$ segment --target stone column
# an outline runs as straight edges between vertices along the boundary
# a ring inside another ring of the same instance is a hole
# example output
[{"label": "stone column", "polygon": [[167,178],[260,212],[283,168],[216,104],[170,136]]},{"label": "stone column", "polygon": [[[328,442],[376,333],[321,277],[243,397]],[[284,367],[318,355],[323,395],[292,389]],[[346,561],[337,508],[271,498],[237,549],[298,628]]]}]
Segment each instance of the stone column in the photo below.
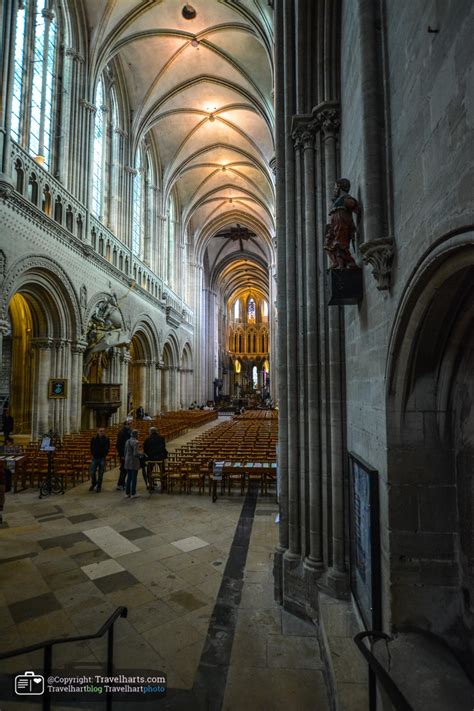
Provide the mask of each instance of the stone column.
[{"label": "stone column", "polygon": [[120,364],[120,378],[119,382],[122,384],[121,391],[122,403],[119,409],[119,416],[121,421],[124,421],[128,413],[127,410],[128,381],[129,371],[129,364],[131,360],[131,356],[129,350],[125,347],[121,347]]},{"label": "stone column", "polygon": [[[79,103],[82,108],[81,135],[80,145],[81,149],[77,156],[79,171],[79,182],[80,194],[76,197],[89,208],[92,185],[90,178],[90,167],[92,162],[94,118],[97,110],[95,106],[83,98]],[[87,234],[86,240],[90,241],[90,234]]]},{"label": "stone column", "polygon": [[52,359],[53,339],[39,337],[31,340],[31,346],[35,351],[35,370],[33,390],[33,408],[32,437],[35,438],[47,432],[53,426],[50,409],[50,401],[48,398],[48,383],[51,376],[51,363]]},{"label": "stone column", "polygon": [[71,343],[71,360],[69,398],[70,396],[70,431],[78,431],[81,429],[82,389],[83,361],[83,356],[87,346],[86,342],[79,341]]},{"label": "stone column", "polygon": [[[332,541],[332,565],[330,573],[330,581],[336,592],[345,588],[344,533],[344,465],[345,450],[343,390],[343,378],[344,350],[343,343],[344,323],[343,307],[333,306],[328,309],[329,382],[330,432],[332,527],[331,533]],[[329,189],[334,184],[337,177],[337,159],[336,142],[340,123],[338,110],[329,110],[321,114],[323,132],[325,167],[325,182]],[[331,206],[329,193],[327,196],[326,212],[329,212]]]},{"label": "stone column", "polygon": [[61,128],[57,143],[58,148],[57,165],[58,177],[68,190],[75,196],[79,191],[79,176],[80,152],[83,148],[79,141],[64,140],[69,136],[80,136],[80,101],[79,96],[81,81],[81,66],[84,62],[84,58],[73,48],[66,48],[64,55],[64,68],[63,87],[68,87],[68,94],[64,96],[61,118]]},{"label": "stone column", "polygon": [[286,339],[285,347],[286,353],[286,398],[288,406],[287,418],[288,486],[289,547],[284,557],[288,560],[299,561],[301,548],[300,529],[300,505],[298,407],[297,399],[298,389],[297,367],[298,359],[298,335],[296,237],[295,210],[295,155],[291,129],[292,116],[295,109],[294,85],[295,69],[295,45],[294,8],[292,4],[284,3],[284,84],[286,113],[284,130],[285,134],[285,246],[284,254],[285,264],[283,268],[286,272],[286,295],[285,299],[286,313],[285,325],[281,327]]},{"label": "stone column", "polygon": [[1,14],[1,29],[2,33],[1,46],[2,62],[0,70],[1,74],[0,115],[0,179],[5,182],[12,182],[11,173],[11,112],[13,92],[13,84],[14,62],[17,1],[13,0],[2,3]]},{"label": "stone column", "polygon": [[[275,592],[278,599],[282,602],[282,556],[289,547],[288,456],[288,364],[286,346],[287,313],[286,300],[286,220],[285,197],[285,155],[286,151],[285,128],[285,67],[283,3],[279,0],[275,3],[275,96],[276,114],[275,123],[276,145],[276,225],[278,286],[277,295],[277,309],[278,327],[277,332],[278,362],[277,366],[278,370],[279,435],[278,452],[278,489],[280,509],[279,539],[275,561]],[[232,389],[235,373],[230,384]],[[230,395],[234,395],[231,388]]]},{"label": "stone column", "polygon": [[304,239],[304,184],[302,156],[304,139],[304,134],[300,130],[292,133],[295,149],[295,206],[296,210],[295,229],[295,258],[296,286],[295,299],[297,306],[296,310],[297,358],[297,390],[292,398],[297,401],[297,421],[299,462],[298,467],[299,491],[299,509],[301,552],[302,557],[307,554],[306,546],[308,538],[307,525],[307,515],[308,461],[307,431],[308,425],[307,400],[307,387],[305,375],[306,363],[306,311],[305,304],[306,276],[305,267],[306,257]]},{"label": "stone column", "polygon": [[156,410],[154,414],[158,414],[164,410],[163,404],[162,383],[162,371],[164,364],[161,360],[156,363],[155,369],[156,367]]},{"label": "stone column", "polygon": [[305,568],[318,573],[323,568],[322,549],[321,461],[321,448],[320,427],[321,413],[320,382],[320,325],[319,314],[320,310],[318,286],[315,282],[314,275],[318,273],[318,258],[315,201],[315,178],[314,174],[315,154],[315,138],[318,127],[316,122],[308,121],[301,128],[300,134],[303,148],[304,216],[304,247],[306,276],[304,300],[306,311],[306,331],[305,374],[307,397],[308,439],[308,485],[309,507],[309,550],[305,560]]}]

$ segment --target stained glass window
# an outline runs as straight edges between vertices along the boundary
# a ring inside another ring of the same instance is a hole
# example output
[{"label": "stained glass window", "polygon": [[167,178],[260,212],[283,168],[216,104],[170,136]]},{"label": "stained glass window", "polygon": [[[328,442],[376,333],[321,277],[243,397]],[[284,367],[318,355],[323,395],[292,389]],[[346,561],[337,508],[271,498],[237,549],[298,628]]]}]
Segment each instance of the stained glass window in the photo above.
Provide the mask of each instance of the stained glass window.
[{"label": "stained glass window", "polygon": [[[50,168],[54,121],[54,101],[58,38],[57,20],[48,0],[26,0],[18,7],[16,28],[11,129],[13,138],[20,142],[25,138],[27,143],[26,147],[34,157],[40,158],[46,168]],[[25,47],[30,48],[32,62],[31,73],[27,72],[25,51]],[[30,133],[25,137],[25,127]]]},{"label": "stained glass window", "polygon": [[240,301],[241,300],[237,299],[234,305],[234,319],[237,320],[239,319],[240,315]]},{"label": "stained glass window", "polygon": [[26,27],[26,11],[24,6],[17,9],[16,37],[14,63],[14,75],[12,105],[11,126],[12,136],[16,141],[20,141],[20,123],[23,89],[24,67],[24,51]]},{"label": "stained glass window", "polygon": [[95,103],[96,109],[94,131],[93,153],[92,198],[92,211],[98,218],[102,218],[103,208],[103,184],[104,162],[104,146],[105,124],[103,107],[104,103],[104,93],[102,80],[100,78],[96,88]]},{"label": "stained glass window", "polygon": [[248,321],[249,323],[253,323],[255,322],[256,314],[256,309],[255,300],[251,297],[248,302]]},{"label": "stained glass window", "polygon": [[132,251],[136,256],[140,255],[141,246],[142,224],[142,175],[141,152],[139,147],[136,154],[135,167],[136,173],[134,177],[133,188],[132,224]]}]

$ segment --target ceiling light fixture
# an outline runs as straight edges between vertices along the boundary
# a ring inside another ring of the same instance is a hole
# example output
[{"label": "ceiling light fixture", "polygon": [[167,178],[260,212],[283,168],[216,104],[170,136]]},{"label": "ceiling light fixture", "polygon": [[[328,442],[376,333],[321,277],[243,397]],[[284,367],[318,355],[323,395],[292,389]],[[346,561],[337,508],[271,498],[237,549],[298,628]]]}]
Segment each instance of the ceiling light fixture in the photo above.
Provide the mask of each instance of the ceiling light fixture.
[{"label": "ceiling light fixture", "polygon": [[193,38],[192,42],[191,40],[191,46],[195,48],[198,48],[200,43],[199,42],[196,38]]},{"label": "ceiling light fixture", "polygon": [[182,11],[182,16],[187,20],[191,20],[195,18],[197,14],[197,13],[193,6],[188,3],[186,3],[183,8]]},{"label": "ceiling light fixture", "polygon": [[210,122],[214,122],[215,121],[215,117],[213,113],[209,114],[209,118],[208,116]]}]

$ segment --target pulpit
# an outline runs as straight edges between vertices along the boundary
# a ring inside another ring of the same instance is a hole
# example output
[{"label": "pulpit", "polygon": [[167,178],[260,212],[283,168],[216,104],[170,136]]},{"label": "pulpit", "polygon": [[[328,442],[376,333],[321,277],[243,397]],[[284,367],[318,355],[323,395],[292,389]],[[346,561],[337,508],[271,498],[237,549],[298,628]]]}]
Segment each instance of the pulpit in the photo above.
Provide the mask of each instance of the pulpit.
[{"label": "pulpit", "polygon": [[97,421],[97,427],[107,427],[110,417],[118,410],[121,405],[121,384],[89,383],[83,385],[83,404],[90,409],[95,410]]}]

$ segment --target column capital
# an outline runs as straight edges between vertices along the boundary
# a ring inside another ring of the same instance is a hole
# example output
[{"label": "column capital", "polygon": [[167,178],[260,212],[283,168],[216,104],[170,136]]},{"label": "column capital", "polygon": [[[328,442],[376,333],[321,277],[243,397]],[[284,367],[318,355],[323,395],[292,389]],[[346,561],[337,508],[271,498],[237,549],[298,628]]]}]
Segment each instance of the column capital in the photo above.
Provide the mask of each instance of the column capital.
[{"label": "column capital", "polygon": [[85,58],[75,49],[71,47],[70,48],[66,48],[65,52],[65,56],[71,59],[75,60],[79,63],[83,63],[85,62]]},{"label": "column capital", "polygon": [[88,345],[86,341],[76,341],[71,343],[71,352],[74,354],[83,354],[87,348],[87,344]]},{"label": "column capital", "polygon": [[31,339],[31,347],[38,350],[52,350],[54,343],[53,339],[46,337],[36,337]]},{"label": "column capital", "polygon": [[95,114],[97,110],[97,107],[91,103],[84,99],[80,99],[80,104],[85,110],[90,112],[91,113]]},{"label": "column capital", "polygon": [[311,115],[301,115],[297,116],[293,116],[292,123],[292,136],[296,150],[302,147],[305,149],[310,149],[314,148],[315,140],[316,135],[319,129],[318,121]]}]

